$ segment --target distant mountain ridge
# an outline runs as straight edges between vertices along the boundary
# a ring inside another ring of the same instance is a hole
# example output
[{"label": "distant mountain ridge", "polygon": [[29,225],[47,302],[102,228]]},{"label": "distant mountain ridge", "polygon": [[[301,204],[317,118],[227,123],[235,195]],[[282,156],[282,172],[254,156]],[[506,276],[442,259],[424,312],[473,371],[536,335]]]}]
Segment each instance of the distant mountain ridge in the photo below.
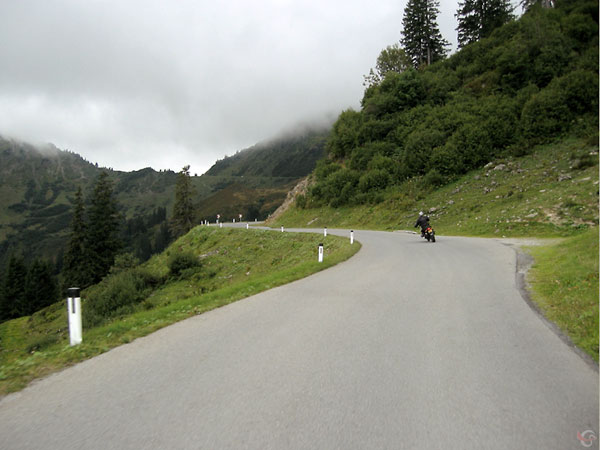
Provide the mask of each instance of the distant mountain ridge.
[{"label": "distant mountain ridge", "polygon": [[[151,222],[152,230],[147,230],[148,238],[151,242],[158,226],[155,219],[157,208],[171,212],[177,173],[170,171],[156,171],[148,167],[130,173],[103,168],[89,162],[76,153],[61,150],[52,145],[40,147],[0,136],[0,276],[7,258],[13,253],[50,258],[60,265],[60,256],[69,232],[72,204],[75,192],[80,186],[87,198],[100,172],[107,171],[113,183],[114,193],[124,218],[124,228],[132,229],[125,221]],[[241,213],[246,217],[250,214],[261,220],[277,208],[295,181],[307,175],[314,169],[317,160],[325,155],[324,143],[329,130],[324,128],[316,130],[311,128],[299,134],[281,137],[239,152],[216,162],[205,175],[192,177],[198,220],[213,219],[218,214],[229,220]]]}]

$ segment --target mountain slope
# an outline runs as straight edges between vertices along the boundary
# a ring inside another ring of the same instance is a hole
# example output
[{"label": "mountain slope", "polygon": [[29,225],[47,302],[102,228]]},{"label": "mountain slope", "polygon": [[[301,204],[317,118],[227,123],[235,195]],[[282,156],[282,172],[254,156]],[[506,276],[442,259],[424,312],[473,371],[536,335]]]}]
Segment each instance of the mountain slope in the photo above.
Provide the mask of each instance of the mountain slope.
[{"label": "mountain slope", "polygon": [[[171,211],[177,174],[172,171],[157,171],[147,168],[131,172],[123,172],[104,169],[85,160],[77,154],[60,150],[50,144],[42,148],[0,137],[0,277],[6,260],[11,253],[22,253],[30,257],[50,257],[60,266],[61,254],[67,239],[71,217],[71,207],[77,187],[82,187],[84,197],[88,197],[100,172],[107,170],[114,187],[114,193],[124,218],[124,239],[128,250],[136,253],[137,245],[157,246],[159,223],[167,219],[160,211]],[[324,156],[324,141],[328,131],[324,128],[309,129],[295,134],[274,139],[220,161],[205,175],[192,177],[199,220],[215,220],[217,213],[228,221],[242,213],[246,217],[264,219],[282,203],[291,185],[300,177],[305,176],[315,167],[316,160]]]}]

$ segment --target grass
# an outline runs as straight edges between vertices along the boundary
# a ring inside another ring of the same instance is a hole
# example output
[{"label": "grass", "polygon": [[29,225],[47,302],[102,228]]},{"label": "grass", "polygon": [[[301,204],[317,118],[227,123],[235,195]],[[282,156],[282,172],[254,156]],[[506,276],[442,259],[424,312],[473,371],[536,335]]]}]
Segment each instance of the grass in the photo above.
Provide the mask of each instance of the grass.
[{"label": "grass", "polygon": [[[83,329],[83,344],[73,347],[69,347],[66,306],[61,302],[29,316],[0,324],[0,396],[21,389],[34,380],[133,340],[176,322],[280,285],[299,279],[332,266],[352,256],[360,247],[359,243],[349,245],[349,239],[333,236],[324,239],[322,235],[314,234],[208,227],[198,227],[174,243],[163,253],[152,258],[142,266],[167,280],[143,301],[117,316],[94,327]],[[177,252],[193,252],[202,262],[201,268],[184,274],[176,278],[169,277],[169,258]],[[82,308],[86,307],[86,297],[91,297],[101,288],[98,284],[82,293]],[[317,261],[317,249],[320,242],[325,242],[325,255],[323,264]]]},{"label": "grass", "polygon": [[599,340],[599,307],[598,303],[599,279],[598,255],[599,249],[598,228],[593,228],[582,234],[554,245],[542,247],[533,247],[528,249],[534,258],[535,262],[528,275],[528,281],[531,286],[533,299],[546,317],[555,323],[568,335],[572,342],[591,356],[598,362]]}]

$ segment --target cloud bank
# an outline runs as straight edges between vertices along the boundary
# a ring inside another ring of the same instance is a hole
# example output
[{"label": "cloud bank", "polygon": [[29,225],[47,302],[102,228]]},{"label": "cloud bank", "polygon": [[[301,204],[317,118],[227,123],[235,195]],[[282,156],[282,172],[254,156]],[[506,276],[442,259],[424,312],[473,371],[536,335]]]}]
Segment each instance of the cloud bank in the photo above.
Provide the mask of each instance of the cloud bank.
[{"label": "cloud bank", "polygon": [[[16,1],[0,0],[0,61],[0,134],[37,143],[51,142],[63,149],[73,150],[91,161],[120,170],[133,170],[148,167],[177,170],[190,163],[192,172],[203,173],[218,159],[270,137],[300,122],[329,118],[350,107],[358,108],[363,91],[362,76],[369,72],[382,48],[399,41],[405,2],[395,0],[367,1],[279,0],[179,1],[24,0]],[[455,43],[455,1],[441,2],[440,28],[445,38]]]}]

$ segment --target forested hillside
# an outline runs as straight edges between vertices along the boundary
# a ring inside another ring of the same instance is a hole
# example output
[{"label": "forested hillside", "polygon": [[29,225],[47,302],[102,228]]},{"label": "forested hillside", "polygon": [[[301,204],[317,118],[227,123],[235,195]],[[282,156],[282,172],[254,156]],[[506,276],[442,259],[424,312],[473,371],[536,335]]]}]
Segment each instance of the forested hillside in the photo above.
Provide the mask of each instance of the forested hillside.
[{"label": "forested hillside", "polygon": [[[73,215],[78,203],[83,212],[78,224],[85,229],[93,225],[91,215],[94,192],[103,173],[107,175],[107,188],[116,208],[117,253],[126,253],[142,262],[164,249],[174,237],[170,225],[178,175],[172,171],[157,171],[147,168],[131,172],[122,172],[98,167],[72,152],[62,151],[51,145],[42,148],[0,137],[0,319],[32,313],[38,307],[53,302],[55,298],[39,299],[30,305],[11,305],[11,312],[1,311],[4,297],[18,298],[13,293],[22,289],[29,275],[31,290],[41,278],[52,280],[49,291],[56,297],[59,281],[55,276],[65,271],[65,259],[74,258],[68,247],[73,240]],[[308,129],[261,144],[220,161],[206,175],[189,177],[192,193],[190,214],[195,225],[203,220],[215,221],[218,213],[223,220],[231,220],[241,214],[247,220],[264,219],[281,204],[291,186],[314,169],[316,160],[324,156],[324,141],[329,129]],[[81,241],[90,240],[89,236],[82,236]],[[80,286],[89,284],[80,280]]]},{"label": "forested hillside", "polygon": [[327,142],[328,159],[322,161],[315,171],[314,182],[307,195],[299,198],[299,207],[333,206],[375,203],[384,199],[383,193],[419,176],[425,186],[434,187],[444,185],[471,170],[483,166],[498,157],[526,155],[536,145],[566,136],[583,137],[593,144],[598,142],[598,1],[556,1],[556,8],[544,8],[538,1],[518,20],[513,20],[493,31],[489,37],[470,43],[449,58],[417,69],[401,65],[394,66],[366,88],[359,111],[347,110],[341,113]]}]

